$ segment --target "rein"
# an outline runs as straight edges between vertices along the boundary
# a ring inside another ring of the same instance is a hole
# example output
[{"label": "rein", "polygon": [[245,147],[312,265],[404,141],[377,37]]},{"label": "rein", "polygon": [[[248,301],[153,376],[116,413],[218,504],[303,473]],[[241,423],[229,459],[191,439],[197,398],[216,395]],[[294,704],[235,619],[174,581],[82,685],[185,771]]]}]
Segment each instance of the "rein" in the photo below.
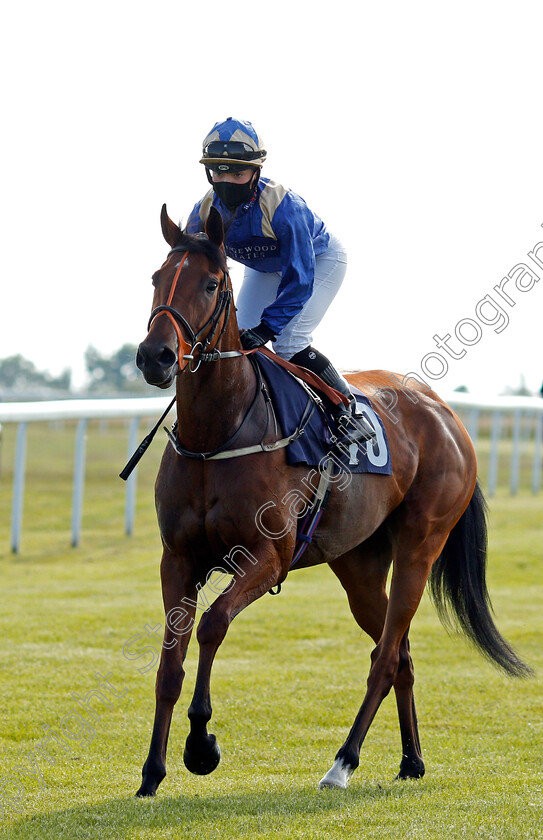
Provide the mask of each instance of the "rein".
[{"label": "rein", "polygon": [[[188,458],[205,461],[209,460],[228,459],[261,452],[271,452],[286,447],[303,435],[308,424],[318,403],[316,395],[309,394],[305,409],[296,429],[288,436],[268,444],[264,442],[269,431],[272,419],[277,432],[277,421],[271,398],[267,387],[262,377],[259,365],[250,357],[257,379],[257,385],[254,398],[241,424],[231,437],[217,449],[206,452],[197,452],[185,449],[179,442],[177,426],[177,420],[174,424],[171,432],[166,426],[164,429],[172,446],[178,454]],[[237,448],[231,448],[251,417],[258,403],[260,394],[264,398],[266,409],[266,425],[260,443]]]},{"label": "rein", "polygon": [[[182,245],[170,249],[167,259],[174,253],[184,252],[173,279],[166,303],[156,307],[151,313],[147,328],[148,332],[156,318],[164,315],[170,320],[178,339],[178,375],[187,369],[194,374],[202,364],[243,356],[250,356],[256,350],[241,350],[221,351],[216,348],[227,327],[233,295],[228,285],[229,273],[225,268],[215,309],[208,320],[198,331],[194,330],[184,316],[171,305],[182,269],[189,253]],[[241,426],[230,440],[215,451],[198,453],[183,449],[178,440],[176,426],[171,433],[166,429],[171,444],[178,453],[186,457],[206,460],[237,457],[257,452],[269,452],[287,446],[303,434],[312,411],[306,411],[298,427],[291,436],[271,444],[265,444],[264,440],[269,426],[271,402],[264,386],[257,387],[256,395],[263,394],[268,414],[267,429],[259,444],[238,449],[227,449],[234,441],[254,407],[254,402]],[[309,370],[292,364],[263,347],[257,349],[301,379],[324,393],[333,404],[348,403],[347,397],[329,386]],[[141,443],[119,475],[126,481],[154,438],[160,425],[177,400],[175,396],[157,423]],[[209,349],[223,315],[223,324],[213,348]],[[183,336],[182,327],[191,341],[191,347]],[[206,337],[200,338],[209,327]],[[196,359],[196,365],[190,365]]]},{"label": "rein", "polygon": [[[191,373],[196,372],[202,362],[215,361],[219,359],[243,355],[242,351],[232,351],[220,352],[215,348],[209,353],[205,352],[213,339],[221,316],[225,314],[222,328],[217,339],[219,341],[227,326],[232,300],[232,291],[228,288],[220,289],[217,303],[211,316],[201,329],[195,332],[182,314],[171,305],[181,271],[189,253],[183,246],[172,248],[168,254],[168,259],[173,253],[184,252],[173,279],[166,303],[158,306],[152,311],[147,327],[148,332],[157,317],[164,314],[170,320],[178,339],[178,365],[180,374],[187,366]],[[119,475],[122,480],[127,480],[149,447],[163,421],[177,400],[175,395],[165,411],[152,429],[140,444]],[[190,368],[190,362],[194,360],[198,344],[200,349],[196,366]],[[185,329],[193,346],[188,345],[183,336],[181,326]],[[229,277],[228,271],[225,269],[221,283],[225,285]],[[209,326],[211,328],[202,342],[200,337]]]},{"label": "rein", "polygon": [[[201,364],[252,354],[255,350],[243,350],[221,351],[215,347],[208,351],[223,312],[225,316],[222,328],[216,342],[218,343],[226,328],[232,302],[232,292],[230,288],[221,289],[214,312],[199,331],[195,332],[183,315],[171,305],[181,270],[189,252],[186,251],[178,267],[165,305],[161,305],[152,310],[147,329],[149,330],[156,317],[165,314],[172,323],[179,341],[178,361],[180,373],[195,359],[195,350],[199,350],[196,366],[188,368],[191,373],[196,372]],[[283,359],[264,347],[259,347],[258,350],[295,375],[326,395],[335,406],[340,404],[349,405],[349,398],[328,385],[311,371]],[[192,343],[191,349],[181,335],[180,324],[187,332]],[[183,245],[171,249],[168,255],[185,250]],[[226,268],[221,283],[226,283],[230,276]],[[201,342],[200,337],[209,326],[211,328],[205,339]],[[191,352],[182,353],[182,346]],[[185,365],[181,364],[182,360],[186,360]]]}]

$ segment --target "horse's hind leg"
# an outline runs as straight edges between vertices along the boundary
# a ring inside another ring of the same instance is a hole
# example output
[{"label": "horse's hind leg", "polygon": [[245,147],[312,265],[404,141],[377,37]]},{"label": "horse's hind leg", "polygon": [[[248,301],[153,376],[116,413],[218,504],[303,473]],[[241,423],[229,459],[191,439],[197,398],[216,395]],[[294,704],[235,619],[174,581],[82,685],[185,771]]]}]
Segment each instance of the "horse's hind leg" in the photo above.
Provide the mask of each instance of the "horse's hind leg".
[{"label": "horse's hind leg", "polygon": [[[400,590],[407,599],[405,611],[401,618],[402,635],[396,629],[393,643],[385,637],[391,635],[389,606],[385,585],[393,549],[385,534],[381,533],[330,565],[346,590],[352,612],[360,627],[366,631],[377,644],[373,653],[366,697],[347,740],[338,753],[334,765],[321,781],[320,787],[334,786],[345,787],[352,773],[358,765],[360,748],[366,733],[380,704],[393,685],[395,690],[402,741],[402,760],[398,778],[420,778],[424,773],[413,692],[414,674],[409,648],[408,633],[410,621],[418,605],[432,562],[421,560],[424,571],[412,580],[408,573],[405,584],[400,582],[397,571],[393,578],[393,590]],[[412,588],[413,596],[408,596]]]},{"label": "horse's hind leg", "polygon": [[[380,531],[352,552],[330,565],[346,591],[353,616],[359,625],[377,644],[383,632],[388,602],[385,586],[388,570],[392,559],[393,547],[384,532]],[[414,672],[407,631],[400,645],[400,662],[396,679],[394,683],[402,743],[402,759],[398,778],[420,778],[424,773],[413,690]]]},{"label": "horse's hind leg", "polygon": [[400,662],[397,676],[394,685],[402,743],[402,758],[397,778],[401,779],[414,778],[422,778],[425,771],[421,750],[413,689],[414,679],[414,670],[409,645],[408,631],[407,630],[400,644]]}]

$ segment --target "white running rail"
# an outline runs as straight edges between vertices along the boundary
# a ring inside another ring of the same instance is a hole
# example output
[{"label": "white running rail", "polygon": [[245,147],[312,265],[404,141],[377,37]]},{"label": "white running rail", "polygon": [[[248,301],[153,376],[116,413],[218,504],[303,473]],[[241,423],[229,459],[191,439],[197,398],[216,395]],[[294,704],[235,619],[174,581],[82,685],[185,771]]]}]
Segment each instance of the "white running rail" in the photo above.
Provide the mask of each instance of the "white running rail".
[{"label": "white running rail", "polygon": [[[146,417],[159,418],[171,400],[171,396],[166,398],[108,399],[98,400],[89,399],[79,400],[46,401],[27,403],[0,403],[0,424],[17,423],[12,500],[11,531],[11,551],[19,553],[21,540],[26,462],[26,436],[28,423],[61,420],[77,420],[73,480],[71,526],[71,542],[74,547],[80,545],[86,453],[86,434],[88,421],[92,419],[130,419],[127,458],[132,455],[139,443],[138,436],[139,419]],[[137,467],[126,482],[125,501],[125,533],[129,535],[133,532],[135,510]]]},{"label": "white running rail", "polygon": [[[77,420],[73,481],[71,528],[72,545],[76,547],[80,543],[85,473],[85,444],[88,421],[92,419],[130,419],[127,458],[134,452],[139,443],[138,426],[140,418],[149,417],[157,419],[165,409],[171,397],[154,398],[50,401],[23,403],[0,403],[0,424],[13,423],[17,425],[12,501],[11,534],[11,550],[17,554],[20,548],[23,513],[26,460],[26,435],[28,423],[58,420]],[[540,492],[541,484],[543,423],[543,399],[535,397],[498,397],[491,399],[479,399],[470,394],[454,392],[444,397],[451,407],[461,414],[471,437],[477,449],[481,413],[490,413],[490,452],[486,493],[491,496],[495,493],[498,479],[498,459],[505,417],[512,418],[511,455],[509,474],[509,488],[512,496],[519,490],[522,447],[527,443],[531,446],[531,489],[534,494]],[[126,482],[125,515],[125,532],[130,535],[133,531],[136,491],[137,468]]]}]

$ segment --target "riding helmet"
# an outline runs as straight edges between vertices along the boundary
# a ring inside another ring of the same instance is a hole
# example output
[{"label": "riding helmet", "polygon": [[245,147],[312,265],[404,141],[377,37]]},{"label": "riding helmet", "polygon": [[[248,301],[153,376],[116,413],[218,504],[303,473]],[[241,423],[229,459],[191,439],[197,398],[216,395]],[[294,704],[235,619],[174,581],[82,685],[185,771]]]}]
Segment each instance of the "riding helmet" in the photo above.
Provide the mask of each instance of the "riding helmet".
[{"label": "riding helmet", "polygon": [[224,121],[216,123],[203,141],[203,155],[200,162],[209,168],[225,172],[248,167],[261,168],[267,155],[262,139],[257,133],[250,122],[237,120],[230,117]]}]

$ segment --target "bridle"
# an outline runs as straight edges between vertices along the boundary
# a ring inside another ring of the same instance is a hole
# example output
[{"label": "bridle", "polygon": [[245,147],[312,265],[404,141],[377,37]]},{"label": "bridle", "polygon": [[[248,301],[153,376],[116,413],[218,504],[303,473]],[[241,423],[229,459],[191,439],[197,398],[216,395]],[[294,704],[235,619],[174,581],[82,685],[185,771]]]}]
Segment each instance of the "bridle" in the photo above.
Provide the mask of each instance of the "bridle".
[{"label": "bridle", "polygon": [[[170,320],[178,339],[178,374],[188,368],[190,372],[195,372],[201,364],[228,358],[251,356],[256,349],[220,351],[216,348],[227,327],[233,297],[228,270],[224,268],[214,312],[199,330],[195,331],[184,316],[171,305],[182,268],[190,251],[181,245],[170,249],[167,259],[174,253],[184,252],[173,279],[166,303],[155,307],[151,313],[147,328],[148,332],[157,317],[164,315]],[[274,409],[265,383],[257,364],[251,358],[257,379],[257,386],[254,399],[241,425],[230,439],[217,449],[210,452],[191,452],[183,448],[179,442],[176,423],[172,432],[166,431],[174,449],[182,456],[204,460],[235,457],[258,452],[269,452],[287,446],[303,434],[316,404],[322,404],[313,392],[298,426],[289,436],[268,444],[264,442],[272,417],[275,421]],[[264,398],[267,419],[265,431],[260,443],[238,449],[228,449],[241,432],[258,403],[260,393]],[[300,379],[302,386],[308,390],[305,383],[309,383],[327,395],[335,405],[343,400],[347,404],[347,398],[329,387],[311,372],[275,357],[280,364]],[[126,481],[152,441],[159,427],[176,401],[175,395],[159,420],[145,438],[119,475]],[[209,348],[218,329],[220,320],[224,314],[224,319],[214,347]],[[182,327],[190,338],[191,347],[183,336]],[[265,355],[274,356],[262,346],[259,350]],[[196,359],[196,366],[189,366]],[[207,329],[207,336],[201,338]]]},{"label": "bridle", "polygon": [[[242,351],[219,351],[216,347],[225,331],[228,323],[233,294],[229,284],[229,274],[227,269],[223,269],[223,276],[220,282],[217,300],[214,310],[210,317],[200,329],[195,331],[182,314],[171,305],[182,268],[190,252],[183,246],[176,246],[169,251],[167,259],[174,253],[184,252],[173,279],[166,303],[155,308],[151,313],[147,328],[148,332],[156,318],[162,315],[166,315],[172,324],[178,340],[178,360],[179,374],[186,368],[192,373],[196,372],[201,364],[221,359],[244,355]],[[209,349],[218,328],[219,322],[224,313],[224,318],[222,326],[213,348]],[[191,345],[186,342],[181,327],[189,337]],[[208,330],[204,338],[201,337]],[[194,359],[198,362],[193,365]]]}]

